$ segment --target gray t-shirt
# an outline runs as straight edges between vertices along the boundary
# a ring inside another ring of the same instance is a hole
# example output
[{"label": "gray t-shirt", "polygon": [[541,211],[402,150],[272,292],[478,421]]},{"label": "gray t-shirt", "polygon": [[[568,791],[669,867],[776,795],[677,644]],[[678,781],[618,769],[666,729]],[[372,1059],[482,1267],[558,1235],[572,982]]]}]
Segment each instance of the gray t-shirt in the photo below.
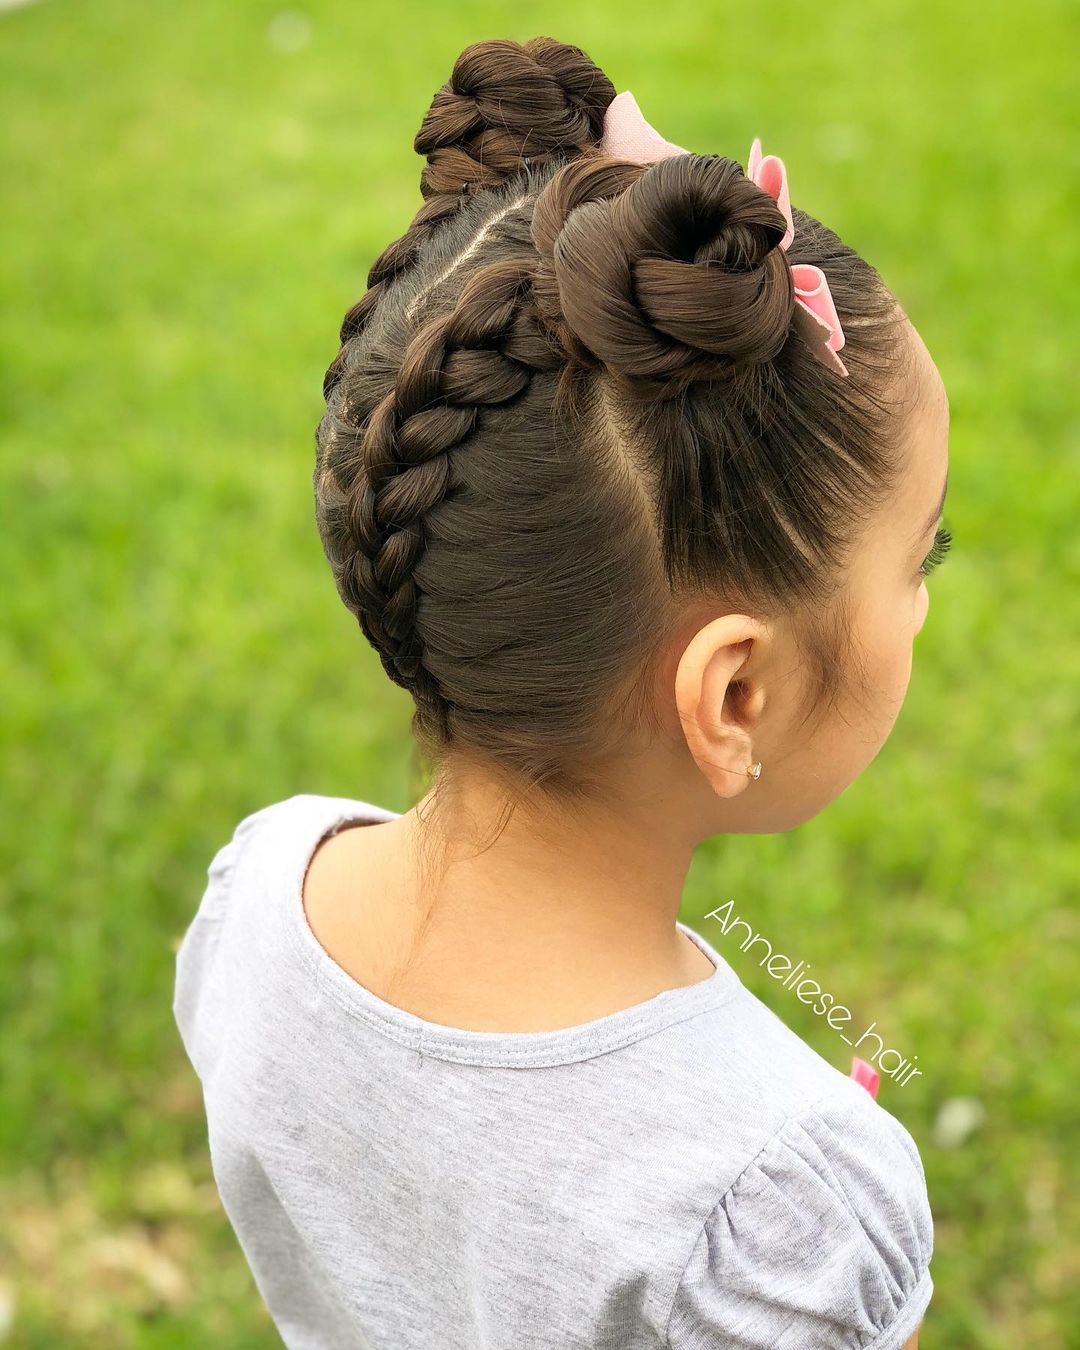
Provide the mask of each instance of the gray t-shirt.
[{"label": "gray t-shirt", "polygon": [[174,1017],[204,1093],[212,1167],[223,1205],[282,1339],[295,1350],[660,1350],[898,1350],[915,1330],[931,1297],[932,1221],[919,1154],[909,1132],[859,1085],[817,1054],[746,988],[712,945],[680,923],[717,968],[711,977],[585,1024],[539,1033],[480,1032],[431,1023],[387,1003],[357,983],[322,948],[307,922],[300,895],[307,865],[323,837],[351,823],[391,819],[396,813],[354,798],[300,794],[247,815],[209,865],[207,890],[177,952]]}]

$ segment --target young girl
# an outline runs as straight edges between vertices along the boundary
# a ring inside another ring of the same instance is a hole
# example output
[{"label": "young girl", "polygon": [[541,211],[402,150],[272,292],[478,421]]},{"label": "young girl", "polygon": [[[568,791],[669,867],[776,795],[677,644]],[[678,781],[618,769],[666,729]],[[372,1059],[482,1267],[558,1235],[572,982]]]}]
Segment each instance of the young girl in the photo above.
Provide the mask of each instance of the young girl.
[{"label": "young girl", "polygon": [[174,1016],[205,1093],[212,1164],[222,1202],[286,1345],[384,1350],[715,1350],[891,1350],[914,1345],[931,1292],[932,1221],[919,1154],[908,1132],[863,1087],[820,1057],[745,988],[712,944],[676,918],[694,847],[709,836],[785,831],[814,816],[873,760],[899,713],[928,603],[925,575],[943,554],[948,407],[941,380],[922,342],[873,267],[790,200],[784,162],[754,143],[747,165],[667,143],[578,47],[541,39],[480,42],[463,51],[416,135],[425,203],[405,235],[379,255],[327,376],[314,482],[319,530],[341,595],[392,678],[415,697],[414,731],[432,772],[430,791],[404,814],[359,798],[302,793],[248,814],[209,865],[209,886],[178,953]]}]

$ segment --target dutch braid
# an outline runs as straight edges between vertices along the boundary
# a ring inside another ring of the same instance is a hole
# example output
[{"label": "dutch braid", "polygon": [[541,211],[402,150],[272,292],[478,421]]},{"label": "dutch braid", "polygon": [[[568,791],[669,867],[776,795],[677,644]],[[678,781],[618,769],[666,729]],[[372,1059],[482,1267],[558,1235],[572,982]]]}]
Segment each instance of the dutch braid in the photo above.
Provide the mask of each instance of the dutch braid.
[{"label": "dutch braid", "polygon": [[414,573],[425,544],[425,517],[443,501],[453,483],[451,452],[471,435],[482,409],[509,401],[521,394],[537,371],[556,369],[564,360],[537,322],[531,297],[532,262],[495,262],[472,275],[452,313],[427,322],[410,344],[395,386],[374,409],[363,430],[360,450],[364,467],[349,498],[349,530],[357,545],[335,572],[344,600],[358,615],[365,634],[378,651],[387,674],[439,714],[445,705],[433,676],[424,668],[416,615],[418,594]]}]

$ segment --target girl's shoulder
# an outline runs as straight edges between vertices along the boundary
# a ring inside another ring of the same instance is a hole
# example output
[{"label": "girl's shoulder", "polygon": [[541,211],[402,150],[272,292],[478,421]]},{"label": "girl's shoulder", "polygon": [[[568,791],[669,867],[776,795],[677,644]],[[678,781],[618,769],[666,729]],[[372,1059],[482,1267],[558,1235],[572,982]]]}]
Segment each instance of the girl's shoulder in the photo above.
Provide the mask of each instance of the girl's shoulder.
[{"label": "girl's shoulder", "polygon": [[188,1055],[200,1076],[205,1075],[218,1057],[222,1028],[232,1013],[228,991],[238,989],[248,971],[262,979],[274,969],[287,970],[288,938],[301,923],[300,890],[309,861],[322,839],[349,820],[386,820],[398,814],[370,802],[302,792],[261,806],[245,814],[218,844],[208,863],[201,897],[176,946],[173,1013]]},{"label": "girl's shoulder", "polygon": [[675,1055],[679,1063],[695,1064],[693,1094],[699,1106],[688,1128],[695,1147],[705,1147],[714,1126],[727,1147],[715,1150],[711,1194],[703,1193],[700,1223],[691,1237],[670,1306],[667,1343],[674,1350],[732,1343],[774,1347],[814,1345],[842,1350],[899,1350],[917,1327],[932,1294],[933,1222],[919,1150],[909,1131],[860,1084],[826,1061],[741,983],[736,997],[680,1029],[692,1042]]},{"label": "girl's shoulder", "polygon": [[900,1350],[919,1324],[932,1295],[933,1222],[919,1153],[906,1128],[855,1084],[861,1096],[835,1093],[791,1115],[709,1206],[688,1253],[670,1307],[666,1344],[677,1350],[732,1343],[764,1347],[811,1345],[846,1350]]},{"label": "girl's shoulder", "polygon": [[216,850],[207,868],[208,898],[211,907],[224,905],[228,894],[250,883],[264,884],[284,879],[295,881],[297,871],[301,880],[314,852],[323,839],[346,824],[359,822],[372,823],[395,818],[398,813],[371,802],[353,798],[313,793],[299,793],[262,806],[245,815],[234,827],[230,836]]}]

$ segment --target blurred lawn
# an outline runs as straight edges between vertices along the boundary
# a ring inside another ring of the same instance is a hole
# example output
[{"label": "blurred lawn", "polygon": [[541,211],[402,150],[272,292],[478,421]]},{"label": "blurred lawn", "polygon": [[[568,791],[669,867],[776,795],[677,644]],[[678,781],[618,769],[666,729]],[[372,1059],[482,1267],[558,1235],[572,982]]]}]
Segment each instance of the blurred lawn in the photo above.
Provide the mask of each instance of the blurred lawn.
[{"label": "blurred lawn", "polygon": [[[337,597],[315,533],[310,479],[322,373],[336,350],[336,328],[378,250],[402,233],[420,201],[412,135],[460,49],[478,38],[550,35],[582,45],[672,141],[744,160],[754,134],[788,161],[794,199],[868,254],[900,297],[940,365],[954,408],[949,503],[954,553],[935,578],[908,703],[886,751],[825,814],[786,836],[709,841],[696,858],[684,912],[689,921],[728,899],[780,948],[812,964],[826,986],[923,1069],[905,1088],[885,1081],[878,1099],[910,1127],[922,1150],[936,1222],[935,1294],[922,1342],[933,1347],[1077,1346],[1076,1172],[1065,1129],[1077,1117],[1077,812],[1079,413],[1067,383],[1078,351],[1076,11],[1048,0],[1016,6],[862,3],[814,15],[797,3],[633,9],[619,3],[365,7],[358,4],[47,2],[0,13],[1,406],[6,526],[0,539],[8,614],[0,651],[7,806],[2,834],[0,1192],[11,1343],[32,1347],[278,1344],[212,1188],[199,1094],[170,1018],[174,948],[199,899],[209,858],[244,813],[298,791],[341,793],[409,807],[408,699],[388,681]],[[851,1052],[833,1031],[731,945],[726,954],[749,985],[831,1061],[846,1069]],[[939,1143],[942,1104],[961,1095],[982,1103],[984,1123],[956,1148]]]}]

